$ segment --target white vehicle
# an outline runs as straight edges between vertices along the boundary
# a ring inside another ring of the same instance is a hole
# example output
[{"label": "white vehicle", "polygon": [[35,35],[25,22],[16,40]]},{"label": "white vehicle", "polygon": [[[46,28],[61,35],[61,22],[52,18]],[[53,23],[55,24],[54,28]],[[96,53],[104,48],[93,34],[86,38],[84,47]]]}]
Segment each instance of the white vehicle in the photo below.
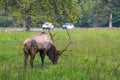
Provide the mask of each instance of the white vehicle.
[{"label": "white vehicle", "polygon": [[42,26],[43,31],[45,28],[45,30],[54,29],[54,25],[53,24],[49,22],[45,22]]},{"label": "white vehicle", "polygon": [[62,29],[71,29],[75,28],[73,24],[67,23],[65,23],[62,27]]}]

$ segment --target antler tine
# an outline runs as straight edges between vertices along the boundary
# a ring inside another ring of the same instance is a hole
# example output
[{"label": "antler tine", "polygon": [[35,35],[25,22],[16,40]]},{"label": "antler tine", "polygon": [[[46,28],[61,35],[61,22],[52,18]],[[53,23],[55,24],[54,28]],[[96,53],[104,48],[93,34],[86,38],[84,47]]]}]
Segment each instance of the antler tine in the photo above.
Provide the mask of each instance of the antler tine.
[{"label": "antler tine", "polygon": [[58,32],[56,32],[56,33],[52,35],[52,34],[49,29],[48,31],[52,40],[54,41],[53,38]]},{"label": "antler tine", "polygon": [[66,51],[70,44],[72,43],[70,35],[68,31],[69,30],[66,30],[69,38],[69,42],[66,46],[61,52],[61,54],[65,51]]},{"label": "antler tine", "polygon": [[59,32],[57,32],[53,34],[53,38],[57,33]]},{"label": "antler tine", "polygon": [[49,33],[52,40],[53,40],[53,36],[51,32],[50,31],[49,29],[48,31]]}]

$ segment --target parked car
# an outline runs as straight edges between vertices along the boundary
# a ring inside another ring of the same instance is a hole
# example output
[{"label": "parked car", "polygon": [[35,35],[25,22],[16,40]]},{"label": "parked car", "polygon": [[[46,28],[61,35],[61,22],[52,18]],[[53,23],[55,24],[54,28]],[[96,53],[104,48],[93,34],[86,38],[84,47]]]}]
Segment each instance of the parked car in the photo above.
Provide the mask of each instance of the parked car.
[{"label": "parked car", "polygon": [[54,29],[54,25],[53,24],[49,22],[45,22],[42,26],[43,31],[45,29],[46,30],[50,29]]},{"label": "parked car", "polygon": [[69,23],[65,23],[62,27],[62,29],[72,29],[76,27],[74,25]]}]

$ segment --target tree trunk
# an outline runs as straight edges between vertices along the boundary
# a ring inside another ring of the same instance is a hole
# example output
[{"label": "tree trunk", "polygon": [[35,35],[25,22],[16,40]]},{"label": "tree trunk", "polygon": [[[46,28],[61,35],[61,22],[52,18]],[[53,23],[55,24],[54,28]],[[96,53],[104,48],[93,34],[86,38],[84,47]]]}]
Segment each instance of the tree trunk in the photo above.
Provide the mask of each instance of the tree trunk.
[{"label": "tree trunk", "polygon": [[26,31],[30,31],[31,23],[31,18],[30,15],[27,19],[27,24],[26,29],[27,27]]},{"label": "tree trunk", "polygon": [[109,0],[109,8],[110,12],[109,17],[109,28],[113,27],[112,26],[112,10],[113,4],[113,0]]},{"label": "tree trunk", "polygon": [[112,11],[110,11],[109,23],[109,26],[111,29],[112,25]]},{"label": "tree trunk", "polygon": [[26,31],[26,14],[24,14],[23,19],[23,30]]}]

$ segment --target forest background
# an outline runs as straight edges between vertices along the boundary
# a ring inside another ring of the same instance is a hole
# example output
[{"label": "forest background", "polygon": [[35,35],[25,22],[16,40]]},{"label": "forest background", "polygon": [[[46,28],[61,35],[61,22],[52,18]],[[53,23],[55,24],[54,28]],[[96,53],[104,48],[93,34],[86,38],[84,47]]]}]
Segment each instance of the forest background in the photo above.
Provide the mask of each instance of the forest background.
[{"label": "forest background", "polygon": [[29,29],[32,27],[41,27],[41,25],[45,22],[52,22],[55,26],[56,27],[61,27],[64,23],[68,22],[73,24],[77,27],[120,27],[120,1],[118,0],[0,0],[0,27],[23,27],[24,31],[26,28]]}]

